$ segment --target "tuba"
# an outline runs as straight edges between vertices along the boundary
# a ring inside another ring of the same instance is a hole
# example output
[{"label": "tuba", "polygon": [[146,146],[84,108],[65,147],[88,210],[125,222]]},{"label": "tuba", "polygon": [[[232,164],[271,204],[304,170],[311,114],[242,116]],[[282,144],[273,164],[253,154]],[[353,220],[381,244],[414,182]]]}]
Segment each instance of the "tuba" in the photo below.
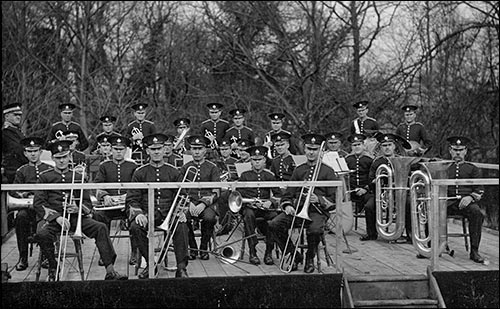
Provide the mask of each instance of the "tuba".
[{"label": "tuba", "polygon": [[391,165],[381,164],[376,171],[375,186],[376,190],[375,195],[376,223],[376,228],[378,233],[381,238],[389,241],[398,239],[402,235],[405,225],[405,213],[408,184],[408,175],[412,164],[420,160],[418,157],[393,157],[388,159]]},{"label": "tuba", "polygon": [[[432,198],[439,198],[441,204],[446,202],[447,186],[440,186],[438,197],[432,197],[431,192],[432,179],[443,179],[447,177],[447,170],[453,161],[437,161],[435,162],[421,162],[422,169],[413,172],[410,178],[411,219],[412,225],[413,244],[420,255],[427,257],[431,257],[431,249],[430,245],[431,237],[429,230],[430,223],[429,219],[431,202]],[[446,242],[447,226],[447,210],[445,205],[440,205],[439,226],[439,235],[440,243]]]}]

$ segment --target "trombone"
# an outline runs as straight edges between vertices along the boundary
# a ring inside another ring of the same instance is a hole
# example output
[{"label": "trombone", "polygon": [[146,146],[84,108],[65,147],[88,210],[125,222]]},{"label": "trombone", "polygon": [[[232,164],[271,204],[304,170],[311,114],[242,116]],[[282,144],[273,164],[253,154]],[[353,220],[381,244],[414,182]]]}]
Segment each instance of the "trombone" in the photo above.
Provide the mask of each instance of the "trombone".
[{"label": "trombone", "polygon": [[[69,234],[70,227],[66,228],[65,223],[70,221],[70,217],[73,212],[67,207],[74,205],[76,198],[73,197],[74,190],[72,186],[68,197],[67,195],[63,204],[63,223],[61,229],[61,233],[59,241],[58,256],[57,260],[56,277],[59,281],[59,275],[64,273],[64,266],[66,257],[67,245]],[[80,189],[78,210],[77,213],[77,223],[73,237],[79,239],[83,238],[82,229],[82,219],[83,197],[83,188]],[[75,184],[76,178],[76,173],[81,173],[81,180],[80,184],[83,184],[85,180],[85,175],[86,167],[85,163],[81,163],[73,168],[72,175],[72,180],[71,184]]]},{"label": "trombone", "polygon": [[[290,231],[282,255],[279,266],[280,270],[284,272],[290,273],[292,270],[298,248],[300,244],[300,239],[303,233],[305,225],[305,220],[311,220],[308,214],[310,203],[310,199],[315,187],[312,185],[308,187],[302,187],[297,203],[296,209],[298,209],[302,203],[302,199],[304,199],[302,208],[300,212],[294,215],[290,227]],[[322,161],[322,154],[325,142],[326,141],[322,141],[320,148],[320,152],[318,156],[316,164],[313,172],[312,181],[317,181]],[[295,221],[297,217],[302,219],[295,245],[293,244],[293,249],[288,249],[289,245],[293,243],[292,238],[293,233],[292,232],[295,225]],[[292,253],[287,253],[287,252],[294,250]]]},{"label": "trombone", "polygon": [[[161,248],[160,252],[160,256],[155,266],[160,265],[166,257],[168,249],[171,245],[176,231],[179,223],[178,219],[182,212],[186,212],[189,207],[189,201],[190,203],[189,194],[181,195],[181,191],[183,190],[182,185],[178,190],[176,196],[175,196],[169,211],[162,224],[157,227],[167,232],[167,234]],[[191,166],[187,168],[182,180],[182,183],[187,182],[192,182],[197,178],[199,171],[195,166]],[[193,174],[191,178],[188,175]]]}]

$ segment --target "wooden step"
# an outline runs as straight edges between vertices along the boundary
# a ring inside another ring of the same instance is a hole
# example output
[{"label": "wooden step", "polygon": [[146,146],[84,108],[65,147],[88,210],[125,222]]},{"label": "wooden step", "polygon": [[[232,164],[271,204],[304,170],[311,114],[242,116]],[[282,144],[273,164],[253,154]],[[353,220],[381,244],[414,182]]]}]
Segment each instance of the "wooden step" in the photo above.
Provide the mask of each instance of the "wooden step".
[{"label": "wooden step", "polygon": [[429,281],[425,275],[411,275],[409,276],[371,276],[359,277],[348,279],[348,282],[353,301],[371,301],[400,300],[423,299],[430,299],[429,286]]},{"label": "wooden step", "polygon": [[372,300],[354,301],[355,308],[371,308],[379,307],[381,308],[394,307],[401,308],[399,307],[414,308],[412,307],[419,308],[437,308],[438,302],[437,300],[427,299],[385,299],[383,300]]}]

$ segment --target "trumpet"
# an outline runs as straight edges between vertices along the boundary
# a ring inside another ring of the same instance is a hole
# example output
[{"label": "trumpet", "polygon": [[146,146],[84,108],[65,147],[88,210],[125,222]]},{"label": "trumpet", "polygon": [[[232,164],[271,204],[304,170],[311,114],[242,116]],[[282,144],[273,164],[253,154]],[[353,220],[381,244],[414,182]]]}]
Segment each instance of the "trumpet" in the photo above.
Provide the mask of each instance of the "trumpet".
[{"label": "trumpet", "polygon": [[[69,196],[66,196],[63,206],[63,223],[61,228],[61,232],[59,244],[57,264],[56,273],[56,277],[59,281],[59,275],[64,273],[64,264],[66,256],[67,246],[67,242],[69,234],[69,228],[65,229],[65,221],[70,222],[70,217],[73,212],[67,207],[74,205],[76,198],[73,197],[74,189],[72,186]],[[77,213],[77,223],[73,237],[79,239],[83,238],[82,229],[82,220],[83,198],[83,187],[80,191],[79,202]],[[81,163],[73,168],[72,175],[72,184],[74,184],[76,180],[76,174],[79,173],[81,174],[81,180],[80,184],[83,184],[85,180],[85,175],[86,167],[85,163]]]},{"label": "trumpet", "polygon": [[269,159],[273,159],[272,151],[271,148],[273,144],[272,142],[271,135],[272,134],[266,134],[265,141],[266,144],[269,144],[268,149],[267,155]]},{"label": "trumpet", "polygon": [[280,212],[283,210],[279,209],[267,208],[263,207],[263,203],[267,201],[256,198],[242,198],[241,194],[237,191],[231,191],[230,196],[229,194],[228,201],[229,209],[234,213],[238,213],[244,203],[248,204],[248,207],[258,210],[271,211],[275,211]]},{"label": "trumpet", "polygon": [[[302,199],[304,199],[303,204],[301,211],[294,215],[289,229],[293,230],[296,218],[301,218],[302,220],[300,228],[298,234],[296,242],[293,246],[292,253],[289,253],[289,246],[292,242],[292,232],[291,230],[286,242],[280,262],[279,267],[281,271],[288,273],[292,271],[293,265],[299,245],[301,236],[304,230],[305,224],[305,220],[312,221],[308,214],[309,210],[310,202],[311,197],[314,190],[314,186],[310,185],[312,186],[302,188],[296,205],[298,209],[302,203]],[[320,152],[313,172],[312,181],[317,181],[322,161],[322,157],[325,141],[322,141],[320,148]]]},{"label": "trumpet", "polygon": [[205,130],[205,137],[209,139],[211,141],[210,146],[213,149],[217,149],[219,148],[218,143],[213,133],[210,131],[206,129]]},{"label": "trumpet", "polygon": [[[178,219],[182,212],[186,212],[188,209],[190,200],[188,195],[181,195],[182,188],[181,186],[178,190],[167,215],[162,223],[159,228],[167,232],[164,242],[160,251],[160,256],[155,266],[161,264],[167,255],[167,251],[171,244],[179,223]],[[187,169],[183,177],[182,182],[191,182],[195,180],[198,175],[199,171],[195,166],[191,166],[187,168]],[[191,173],[193,176],[189,177]]]}]

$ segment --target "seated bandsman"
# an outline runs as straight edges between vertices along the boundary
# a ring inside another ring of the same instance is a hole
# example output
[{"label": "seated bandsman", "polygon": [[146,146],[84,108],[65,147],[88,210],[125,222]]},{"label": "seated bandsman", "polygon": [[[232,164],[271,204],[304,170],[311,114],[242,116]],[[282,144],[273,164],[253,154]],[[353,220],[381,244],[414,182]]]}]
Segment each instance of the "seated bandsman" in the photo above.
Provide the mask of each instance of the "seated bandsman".
[{"label": "seated bandsman", "polygon": [[[131,182],[133,174],[138,166],[132,161],[125,160],[125,154],[131,143],[129,139],[123,136],[111,136],[108,141],[111,146],[111,159],[103,162],[99,166],[98,171],[94,180],[95,183],[112,183]],[[119,206],[124,206],[120,209],[102,210],[95,210],[93,217],[97,221],[105,223],[110,230],[111,220],[119,219],[126,220],[127,218],[125,211],[125,200],[126,190],[120,189],[112,189],[102,188],[96,190],[96,197],[99,203],[106,207]],[[136,263],[135,258],[136,246],[131,239],[132,254],[129,263],[132,265]]]},{"label": "seated bandsman", "polygon": [[[198,248],[195,238],[192,222],[193,217],[201,220],[200,260],[209,260],[209,254],[207,251],[209,242],[214,233],[214,227],[217,221],[215,206],[221,190],[217,188],[201,188],[199,189],[185,189],[186,194],[189,198],[189,210],[187,216],[187,222],[189,230],[189,241],[190,253],[189,258],[193,260],[197,258]],[[220,182],[220,170],[213,162],[206,160],[206,154],[210,141],[208,138],[198,135],[194,135],[189,137],[187,141],[190,146],[193,160],[182,166],[180,173],[183,179],[185,175],[191,182]],[[196,178],[193,179],[194,175],[186,174],[190,167],[194,167],[197,171]]]},{"label": "seated bandsman", "polygon": [[63,131],[63,140],[71,141],[70,148],[70,164],[73,166],[80,165],[78,164],[86,163],[86,157],[85,153],[81,152],[82,151],[77,150],[78,140],[79,135],[78,131],[73,130]]},{"label": "seated bandsman", "polygon": [[342,149],[342,134],[339,132],[332,132],[325,135],[326,141],[326,151],[337,152],[340,157],[345,157],[349,154],[348,153]]},{"label": "seated bandsman", "polygon": [[[146,164],[136,169],[132,177],[132,182],[142,182],[146,183],[163,182],[177,182],[180,177],[179,171],[173,166],[165,162],[163,158],[165,150],[164,144],[168,137],[163,134],[157,133],[143,137],[143,143],[149,157],[150,161]],[[148,205],[148,189],[128,189],[126,199],[126,211],[130,222],[130,226],[129,230],[134,244],[137,245],[142,256],[148,261],[148,239],[147,235],[148,225]],[[178,218],[179,222],[173,236],[173,243],[177,266],[176,277],[188,277],[186,269],[188,262],[188,232],[185,213],[181,211]],[[177,206],[172,204],[178,191],[174,189],[154,189],[154,226],[160,226],[167,216],[171,208]],[[149,278],[149,270],[148,264],[145,269],[138,275],[139,279],[145,279]]]},{"label": "seated bandsman", "polygon": [[[470,254],[470,259],[477,263],[484,263],[484,258],[479,254],[478,250],[481,238],[482,226],[484,218],[483,211],[478,203],[482,198],[484,191],[482,185],[457,185],[448,187],[447,193],[448,197],[461,197],[456,199],[449,199],[447,203],[447,210],[448,214],[457,214],[465,216],[468,220],[469,226],[471,249]],[[481,175],[478,167],[471,163],[465,162],[465,158],[467,154],[468,147],[471,143],[470,138],[459,136],[448,137],[450,158],[455,161],[448,169],[447,174],[449,179],[461,179],[480,178]]]},{"label": "seated bandsman", "polygon": [[378,236],[377,230],[375,228],[375,209],[374,194],[370,190],[369,175],[370,169],[373,159],[366,152],[364,143],[366,136],[362,134],[353,134],[347,138],[347,139],[351,145],[352,152],[345,159],[349,169],[351,172],[349,179],[349,185],[351,200],[356,203],[358,213],[365,209],[366,230],[367,234],[359,238],[363,241],[370,240],[376,240]]},{"label": "seated bandsman", "polygon": [[[37,183],[40,174],[45,171],[53,167],[42,162],[40,158],[42,146],[44,143],[44,139],[37,137],[28,137],[21,140],[20,142],[24,149],[24,156],[28,159],[28,163],[23,165],[17,169],[13,184],[30,184]],[[28,266],[28,254],[29,240],[36,232],[37,223],[35,211],[32,204],[25,208],[18,210],[15,220],[15,227],[19,257],[19,261],[16,265],[16,270],[21,271],[25,270]],[[33,198],[34,192],[30,191],[22,192],[12,192],[8,193],[17,198]]]},{"label": "seated bandsman", "polygon": [[235,149],[237,160],[235,163],[241,163],[250,162],[250,156],[246,149],[250,147],[255,145],[252,141],[244,139],[240,139],[236,141],[237,146]]},{"label": "seated bandsman", "polygon": [[97,138],[96,142],[98,143],[98,147],[96,151],[98,152],[100,161],[101,162],[112,159],[112,152],[111,145],[110,141],[111,135],[104,134],[100,134]]},{"label": "seated bandsman", "polygon": [[[240,192],[243,199],[253,199],[256,201],[249,203],[243,203],[241,211],[243,216],[244,226],[244,236],[247,237],[255,233],[257,227],[262,234],[266,237],[266,248],[264,258],[265,265],[273,265],[272,251],[274,247],[274,243],[268,232],[268,222],[277,216],[276,205],[272,200],[273,196],[271,192],[275,195],[280,192],[278,189],[266,188],[239,188],[238,191]],[[265,168],[266,157],[268,148],[263,146],[254,146],[247,149],[247,152],[250,154],[252,169],[248,171],[243,172],[239,180],[241,182],[251,182],[276,181],[274,174]],[[260,264],[260,260],[257,255],[256,246],[258,242],[256,234],[252,237],[248,238],[249,252],[249,262],[255,265]],[[257,225],[256,218],[263,218],[264,220]]]},{"label": "seated bandsman", "polygon": [[[322,187],[314,186],[314,190],[310,196],[310,204],[308,210],[308,214],[311,220],[307,220],[305,224],[307,239],[306,264],[305,262],[304,272],[311,273],[315,270],[313,260],[318,249],[319,243],[324,232],[324,226],[328,217],[327,211],[335,207],[335,187]],[[323,135],[312,133],[301,136],[304,142],[307,161],[296,168],[293,173],[290,181],[314,181],[313,176],[318,165],[317,177],[316,181],[336,180],[338,179],[333,169],[324,163],[319,162],[322,143],[325,139]],[[281,200],[281,206],[284,211],[274,218],[269,224],[269,229],[273,238],[280,248],[283,254],[292,254],[293,246],[289,245],[285,252],[285,247],[288,235],[288,231],[291,227],[293,216],[296,214],[297,204],[299,200],[303,202],[306,197],[300,196],[303,188],[297,187],[289,187],[286,191]],[[297,264],[302,262],[302,256],[298,251],[292,265],[292,270],[296,270],[298,266]],[[299,205],[301,209],[303,205]]]},{"label": "seated bandsman", "polygon": [[239,179],[235,169],[234,163],[238,160],[231,156],[231,148],[229,139],[224,139],[220,142],[219,146],[220,158],[218,166],[221,168],[221,173],[227,173],[227,181],[233,181]]},{"label": "seated bandsman", "polygon": [[96,140],[93,144],[90,153],[95,154],[100,154],[99,150],[98,152],[99,146],[99,140],[101,135],[114,136],[120,136],[120,133],[116,132],[114,129],[114,123],[117,119],[115,118],[117,117],[105,115],[107,116],[102,116],[100,119],[102,126],[102,132],[100,133],[96,136]]},{"label": "seated bandsman", "polygon": [[[83,234],[90,238],[95,239],[98,250],[106,269],[106,273],[105,280],[122,280],[128,278],[115,271],[113,265],[117,257],[110,238],[108,229],[104,223],[96,221],[90,217],[91,202],[88,190],[71,190],[50,190],[36,191],[34,198],[34,207],[39,220],[45,220],[44,224],[37,232],[35,236],[35,240],[39,245],[42,252],[47,258],[49,262],[49,281],[55,281],[57,263],[54,251],[55,250],[54,243],[60,236],[62,227],[73,233],[76,229],[78,218],[79,206],[71,202],[82,198],[82,207],[81,230]],[[40,174],[38,183],[67,183],[69,188],[72,183],[82,183],[82,173],[70,170],[70,141],[56,141],[50,144],[49,148],[52,154],[52,158],[55,163],[55,167]],[[69,219],[62,217],[65,206],[67,213],[71,214]],[[79,195],[83,191],[83,196]],[[70,196],[73,191],[73,197]]]},{"label": "seated bandsman", "polygon": [[270,168],[271,172],[275,174],[276,179],[280,181],[289,181],[294,169],[297,167],[289,150],[290,143],[290,139],[291,135],[285,132],[281,132],[271,136],[272,141],[274,145],[276,151],[276,155],[272,160]]},{"label": "seated bandsman", "polygon": [[165,162],[178,168],[180,168],[183,164],[183,157],[173,151],[174,141],[175,137],[173,135],[167,134],[166,135],[167,138],[164,145],[165,149],[164,160]]}]

